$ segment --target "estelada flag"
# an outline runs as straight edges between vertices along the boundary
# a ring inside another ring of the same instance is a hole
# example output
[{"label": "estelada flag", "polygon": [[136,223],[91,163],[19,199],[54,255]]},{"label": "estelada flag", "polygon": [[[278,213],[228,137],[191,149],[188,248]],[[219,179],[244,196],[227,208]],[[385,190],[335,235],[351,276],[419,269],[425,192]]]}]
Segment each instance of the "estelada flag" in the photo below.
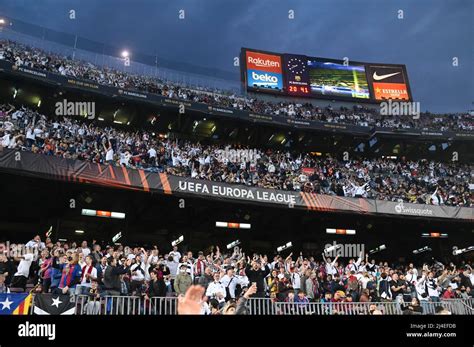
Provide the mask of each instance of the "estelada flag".
[{"label": "estelada flag", "polygon": [[29,314],[29,310],[31,305],[32,298],[32,294],[22,293],[5,293],[0,295],[0,315],[25,315]]}]

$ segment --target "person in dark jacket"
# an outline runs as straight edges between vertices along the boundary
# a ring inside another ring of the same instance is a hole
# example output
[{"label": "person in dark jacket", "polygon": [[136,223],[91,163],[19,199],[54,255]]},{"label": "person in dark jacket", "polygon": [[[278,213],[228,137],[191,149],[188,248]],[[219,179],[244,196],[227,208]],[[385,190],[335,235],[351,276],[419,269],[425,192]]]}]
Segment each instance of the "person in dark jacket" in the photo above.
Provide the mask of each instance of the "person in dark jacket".
[{"label": "person in dark jacket", "polygon": [[400,307],[404,315],[414,315],[419,314],[419,315],[423,314],[423,309],[421,305],[420,306],[420,301],[418,298],[414,297],[408,305],[401,305]]},{"label": "person in dark jacket", "polygon": [[203,275],[199,277],[198,284],[202,286],[203,286],[206,290],[209,284],[209,283],[213,282],[214,278],[213,279],[212,271],[210,267],[206,267]]},{"label": "person in dark jacket", "polygon": [[165,297],[166,295],[167,289],[166,285],[165,280],[164,281],[165,276],[169,275],[169,271],[165,272],[159,267],[158,267],[151,271],[150,274],[151,280],[149,284],[147,295],[149,297]]},{"label": "person in dark jacket", "polygon": [[121,290],[120,275],[127,273],[130,269],[131,259],[127,259],[124,265],[118,265],[115,258],[111,257],[108,261],[108,266],[105,271],[103,277],[103,282],[105,290],[106,295],[120,295]]},{"label": "person in dark jacket", "polygon": [[[265,297],[265,277],[270,273],[270,269],[267,264],[266,265],[261,257],[260,260],[253,260],[250,266],[249,261],[245,269],[245,273],[248,278],[250,284],[255,283],[257,287],[257,290],[254,297]],[[264,265],[262,269],[262,264]]]},{"label": "person in dark jacket", "polygon": [[4,274],[5,278],[5,284],[8,285],[11,283],[11,280],[16,270],[15,271],[15,266],[13,261],[7,257],[7,255],[3,253],[0,253],[0,274]]}]

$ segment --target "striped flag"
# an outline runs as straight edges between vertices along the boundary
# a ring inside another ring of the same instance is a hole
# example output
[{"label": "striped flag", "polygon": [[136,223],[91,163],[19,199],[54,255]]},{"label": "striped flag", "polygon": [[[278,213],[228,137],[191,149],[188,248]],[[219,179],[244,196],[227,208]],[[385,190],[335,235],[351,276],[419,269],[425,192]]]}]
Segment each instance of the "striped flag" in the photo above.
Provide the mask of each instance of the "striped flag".
[{"label": "striped flag", "polygon": [[31,293],[27,295],[27,296],[13,312],[13,315],[25,315],[29,314],[30,307],[31,307],[32,298],[32,294]]},{"label": "striped flag", "polygon": [[22,293],[10,293],[8,294],[0,294],[0,315],[25,315],[29,314],[29,310],[31,306],[32,294]]}]

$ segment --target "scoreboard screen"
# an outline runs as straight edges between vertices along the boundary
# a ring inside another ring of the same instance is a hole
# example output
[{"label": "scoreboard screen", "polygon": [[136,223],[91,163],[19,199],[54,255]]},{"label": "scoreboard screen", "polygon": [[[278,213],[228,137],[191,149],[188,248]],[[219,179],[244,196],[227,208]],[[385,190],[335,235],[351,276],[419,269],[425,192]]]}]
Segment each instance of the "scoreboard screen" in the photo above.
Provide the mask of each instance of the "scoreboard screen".
[{"label": "scoreboard screen", "polygon": [[374,99],[378,101],[389,100],[401,100],[406,101],[411,99],[408,84],[406,71],[404,66],[384,65],[367,65],[367,76],[373,90]]},{"label": "scoreboard screen", "polygon": [[286,93],[289,95],[304,96],[308,96],[311,94],[309,78],[309,74],[308,59],[306,56],[285,54],[284,59],[285,79]]},{"label": "scoreboard screen", "polygon": [[353,65],[315,59],[308,61],[310,86],[312,95],[321,95],[337,97],[360,99],[369,99],[370,97],[368,82],[367,83],[365,68],[363,65]]},{"label": "scoreboard screen", "polygon": [[241,59],[246,62],[242,66],[242,79],[245,87],[248,91],[271,93],[283,95],[305,97],[352,101],[360,101],[379,102],[387,100],[412,101],[407,72],[405,65],[362,63],[364,62],[346,62],[339,60],[325,58],[309,57],[305,55],[289,54],[281,54],[242,48]]},{"label": "scoreboard screen", "polygon": [[282,59],[280,54],[272,54],[267,52],[251,50],[245,50],[242,55],[245,60],[245,76],[246,86],[249,90],[278,93],[282,93],[283,89],[283,82]]}]

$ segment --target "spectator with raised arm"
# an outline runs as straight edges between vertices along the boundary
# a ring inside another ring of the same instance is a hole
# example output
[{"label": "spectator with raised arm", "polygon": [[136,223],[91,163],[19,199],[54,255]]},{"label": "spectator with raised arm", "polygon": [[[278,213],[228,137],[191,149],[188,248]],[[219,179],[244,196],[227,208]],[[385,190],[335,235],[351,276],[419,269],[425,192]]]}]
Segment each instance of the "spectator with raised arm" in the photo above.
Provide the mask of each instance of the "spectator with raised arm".
[{"label": "spectator with raised arm", "polygon": [[250,261],[250,256],[247,261],[247,265],[245,269],[245,273],[248,278],[249,283],[253,284],[255,283],[257,290],[254,297],[265,297],[265,277],[270,273],[270,269],[267,265],[262,258]]}]

